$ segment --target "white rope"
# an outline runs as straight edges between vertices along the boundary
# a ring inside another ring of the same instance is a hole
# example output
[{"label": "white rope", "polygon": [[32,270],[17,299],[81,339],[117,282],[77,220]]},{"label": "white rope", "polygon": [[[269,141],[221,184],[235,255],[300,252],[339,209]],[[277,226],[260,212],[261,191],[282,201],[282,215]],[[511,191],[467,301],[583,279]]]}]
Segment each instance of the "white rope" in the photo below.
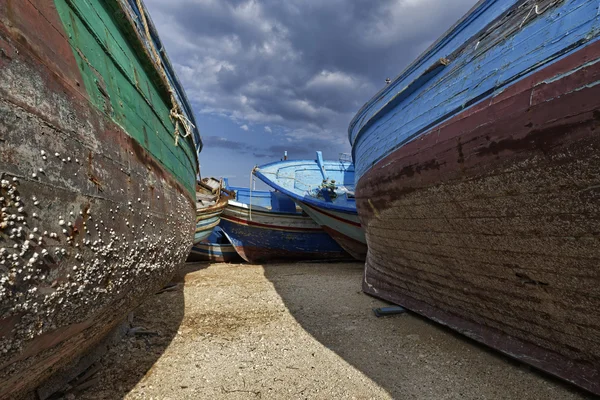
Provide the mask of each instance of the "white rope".
[{"label": "white rope", "polygon": [[532,7],[527,15],[518,28],[521,29],[527,20],[528,20],[534,10],[536,15],[540,15],[547,11],[550,8],[562,0],[556,0],[548,5],[543,11],[539,11],[539,7],[537,3]]},{"label": "white rope", "polygon": [[[187,117],[180,111],[180,106],[175,97],[173,89],[170,84],[161,58],[155,49],[149,29],[146,17],[145,10],[142,5],[141,0],[136,0],[137,6],[140,13],[142,22],[148,43],[155,59],[154,63],[158,70],[166,85],[170,95],[172,106],[170,113],[170,117],[173,122],[174,119],[175,127],[174,135],[175,137],[175,146],[178,146],[179,137],[181,136],[185,138],[189,136],[195,127]],[[185,131],[184,135],[180,135],[179,126],[180,122],[182,124]]]},{"label": "white rope", "polygon": [[[191,122],[185,115],[178,112],[175,106],[170,110],[170,116],[173,121],[174,118],[176,127],[174,134],[175,138],[175,145],[178,146],[178,141],[180,136],[184,138],[190,136],[192,129],[196,127]],[[179,132],[179,125],[180,121],[183,126],[186,134],[182,135]],[[175,99],[173,95],[171,94],[173,104],[177,104]]]}]

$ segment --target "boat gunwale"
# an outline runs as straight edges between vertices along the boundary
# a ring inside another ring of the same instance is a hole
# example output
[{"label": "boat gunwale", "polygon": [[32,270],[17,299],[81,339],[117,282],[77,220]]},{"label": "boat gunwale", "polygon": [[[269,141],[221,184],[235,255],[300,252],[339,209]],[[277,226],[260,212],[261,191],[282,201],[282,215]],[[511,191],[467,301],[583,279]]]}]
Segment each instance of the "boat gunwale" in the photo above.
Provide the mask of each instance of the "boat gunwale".
[{"label": "boat gunwale", "polygon": [[[369,100],[360,108],[350,122],[348,130],[348,138],[349,142],[352,146],[358,139],[358,133],[353,141],[352,133],[360,118],[365,115],[369,107],[394,89],[396,89],[396,84],[400,83],[403,79],[415,71],[419,67],[425,64],[430,60],[432,53],[440,47],[446,39],[450,40],[464,28],[470,21],[472,16],[483,11],[484,6],[489,6],[497,0],[479,0],[467,13],[442,34],[439,38],[418,56],[407,66],[387,85],[383,87]],[[473,40],[471,38],[464,43],[469,43]],[[378,110],[374,115],[379,112]]]},{"label": "boat gunwale", "polygon": [[278,216],[290,218],[307,218],[303,211],[299,210],[295,212],[277,211],[260,206],[254,205],[254,206],[238,201],[234,200],[230,200],[228,204],[234,208],[238,208],[245,211],[249,211],[253,213],[258,213]]},{"label": "boat gunwale", "polygon": [[[514,84],[525,79],[540,70],[540,67],[551,65],[555,63],[586,46],[594,43],[600,40],[600,37],[588,37],[577,41],[546,58],[544,64],[538,63],[507,79],[500,85],[496,84],[493,88],[474,97],[428,124],[417,130],[389,149],[387,153],[373,160],[372,160],[370,168],[378,163],[394,151],[421,137],[424,134],[439,127],[456,116],[475,107],[484,102],[494,98],[496,94],[501,93]],[[352,145],[352,155],[355,159],[356,145],[359,139],[368,132],[364,129],[370,127],[369,122],[373,119],[377,119],[382,112],[387,114],[388,110],[388,104],[394,100],[392,97],[389,102],[385,104],[379,109],[367,120],[362,124],[353,141],[349,138]],[[524,4],[519,3],[513,5],[470,38],[451,53],[454,54],[461,51],[490,26],[492,26],[505,15],[520,7]],[[355,127],[359,114],[357,113],[353,119],[348,129],[349,135]],[[565,0],[556,0],[556,5]],[[374,102],[374,97],[365,106]],[[547,7],[543,12],[549,11]]]},{"label": "boat gunwale", "polygon": [[196,207],[196,216],[200,218],[202,214],[209,212],[217,212],[225,208],[228,204],[230,200],[229,196],[222,194],[221,195],[219,199],[216,204],[211,205],[201,208]]}]

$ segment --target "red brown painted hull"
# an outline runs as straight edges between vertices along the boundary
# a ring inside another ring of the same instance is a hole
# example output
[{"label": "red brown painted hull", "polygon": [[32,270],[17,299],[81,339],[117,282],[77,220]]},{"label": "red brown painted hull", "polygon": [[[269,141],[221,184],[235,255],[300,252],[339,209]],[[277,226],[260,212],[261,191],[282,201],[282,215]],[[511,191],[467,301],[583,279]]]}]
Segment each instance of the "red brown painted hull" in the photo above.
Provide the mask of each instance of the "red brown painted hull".
[{"label": "red brown painted hull", "polygon": [[352,238],[347,236],[340,232],[327,226],[323,226],[323,229],[348,253],[354,258],[362,261],[366,259],[367,251],[368,250],[367,245]]},{"label": "red brown painted hull", "polygon": [[[2,188],[3,206],[25,218],[19,223],[26,235],[11,235],[12,226],[2,227],[0,247],[24,246],[25,239],[31,235],[28,252],[16,258],[23,266],[34,253],[43,254],[34,266],[7,272],[8,268],[0,267],[1,277],[9,276],[9,283],[2,281],[0,296],[0,398],[16,398],[34,389],[39,383],[95,345],[147,296],[159,289],[185,259],[191,246],[194,228],[195,208],[193,196],[180,185],[165,168],[117,125],[90,104],[65,33],[52,2],[0,1],[0,175],[11,184]],[[8,204],[10,193],[18,195],[22,210],[17,212],[15,204]]]},{"label": "red brown painted hull", "polygon": [[600,44],[595,43],[515,84],[495,97],[482,102],[392,153],[372,167],[359,181],[357,187],[357,204],[369,247],[363,289],[368,293],[404,306],[511,356],[600,395],[600,129],[600,62]]}]

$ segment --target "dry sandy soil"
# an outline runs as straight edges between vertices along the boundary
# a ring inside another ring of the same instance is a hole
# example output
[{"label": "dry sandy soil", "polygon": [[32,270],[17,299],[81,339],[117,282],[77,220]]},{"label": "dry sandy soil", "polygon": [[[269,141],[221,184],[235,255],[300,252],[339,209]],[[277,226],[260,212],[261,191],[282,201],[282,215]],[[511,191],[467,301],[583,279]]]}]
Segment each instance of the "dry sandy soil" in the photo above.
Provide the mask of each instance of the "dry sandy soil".
[{"label": "dry sandy soil", "polygon": [[371,309],[386,304],[361,293],[362,264],[356,263],[318,264],[314,262],[260,266],[233,264],[190,264],[175,278],[176,290],[155,295],[146,301],[135,314],[134,325],[150,332],[126,337],[100,361],[95,385],[78,394],[77,398],[90,399],[419,399],[583,399],[587,395],[567,385],[512,361],[411,313],[376,319]]}]

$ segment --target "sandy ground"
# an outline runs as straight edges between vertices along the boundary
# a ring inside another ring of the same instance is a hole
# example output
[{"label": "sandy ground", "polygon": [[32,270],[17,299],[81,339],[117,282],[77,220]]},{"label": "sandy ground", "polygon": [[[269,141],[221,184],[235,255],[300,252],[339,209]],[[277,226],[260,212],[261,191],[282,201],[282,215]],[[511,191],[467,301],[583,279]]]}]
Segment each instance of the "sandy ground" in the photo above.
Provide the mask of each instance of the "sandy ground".
[{"label": "sandy ground", "polygon": [[371,309],[386,304],[360,292],[362,265],[358,263],[321,264],[299,263],[262,266],[227,264],[190,264],[174,280],[180,283],[176,290],[155,295],[136,311],[134,325],[145,328],[149,333],[126,337],[100,361],[95,385],[79,394],[76,398],[91,399],[444,399],[586,399],[582,392],[501,356],[411,313],[377,319]]}]

